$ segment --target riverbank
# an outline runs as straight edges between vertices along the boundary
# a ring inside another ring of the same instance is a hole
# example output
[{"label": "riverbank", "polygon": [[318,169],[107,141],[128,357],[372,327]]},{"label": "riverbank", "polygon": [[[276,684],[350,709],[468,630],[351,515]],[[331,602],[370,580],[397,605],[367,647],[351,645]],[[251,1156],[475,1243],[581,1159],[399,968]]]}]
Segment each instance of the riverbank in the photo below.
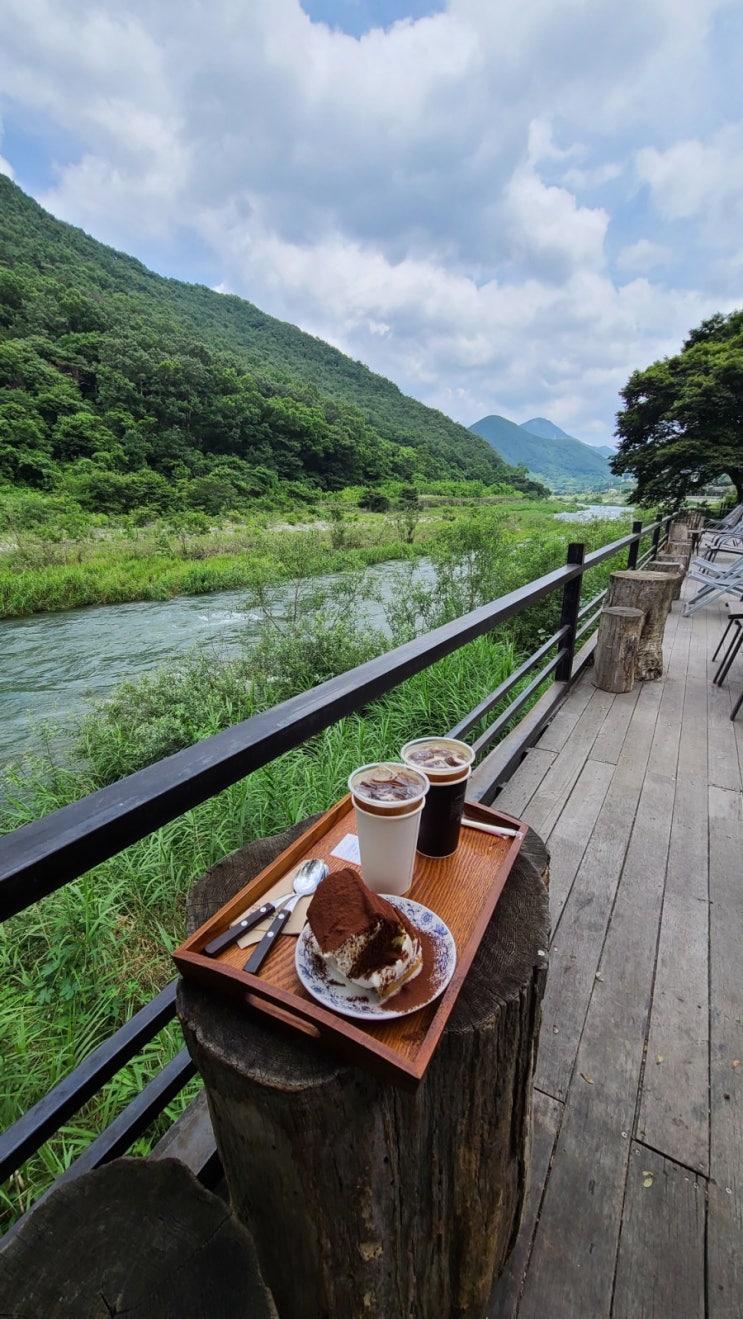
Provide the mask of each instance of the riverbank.
[{"label": "riverbank", "polygon": [[156,525],[139,529],[110,527],[105,536],[93,534],[75,541],[65,537],[53,540],[27,536],[0,556],[0,619],[97,605],[120,604],[229,590],[252,589],[285,576],[285,566],[300,556],[309,574],[364,568],[390,559],[407,559],[424,552],[432,532],[425,528],[414,546],[401,539],[394,524],[366,519],[343,533],[302,526],[268,530],[249,523],[204,532],[175,534],[171,528]]},{"label": "riverbank", "polygon": [[7,531],[0,554],[0,620],[91,606],[163,600],[240,589],[254,591],[292,575],[299,560],[308,575],[355,570],[393,560],[410,560],[431,552],[461,522],[466,523],[477,513],[488,516],[501,532],[517,541],[554,530],[554,514],[564,512],[564,504],[556,500],[534,503],[522,500],[478,501],[429,502],[397,512],[371,513],[338,503],[328,518],[308,517],[306,510],[284,515],[271,525],[262,517],[207,528],[191,519],[138,526],[128,523],[77,527],[63,520]]}]

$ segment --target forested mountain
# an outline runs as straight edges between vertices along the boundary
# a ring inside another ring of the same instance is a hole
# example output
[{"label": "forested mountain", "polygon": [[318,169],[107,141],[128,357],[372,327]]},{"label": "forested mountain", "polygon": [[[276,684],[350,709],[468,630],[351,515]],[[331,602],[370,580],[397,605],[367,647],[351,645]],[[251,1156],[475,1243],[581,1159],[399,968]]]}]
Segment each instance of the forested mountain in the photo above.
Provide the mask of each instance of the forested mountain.
[{"label": "forested mountain", "polygon": [[567,433],[554,423],[547,419],[542,417],[536,417],[520,424],[521,429],[524,429],[535,435],[549,439],[565,439],[572,438]]},{"label": "forested mountain", "polygon": [[323,342],[265,314],[244,300],[165,278],[47,214],[6,177],[0,175],[0,481],[68,492],[86,507],[114,513],[145,505],[157,510],[172,506],[175,491],[189,505],[211,512],[287,483],[297,493],[398,479],[473,479],[539,493],[524,471],[513,471],[488,445],[449,418],[402,395],[397,387]]},{"label": "forested mountain", "polygon": [[546,419],[536,418],[520,426],[499,415],[491,415],[482,419],[469,428],[486,439],[508,462],[525,465],[531,475],[557,492],[606,489],[618,484],[617,478],[612,475],[606,460],[597,450],[568,435]]}]

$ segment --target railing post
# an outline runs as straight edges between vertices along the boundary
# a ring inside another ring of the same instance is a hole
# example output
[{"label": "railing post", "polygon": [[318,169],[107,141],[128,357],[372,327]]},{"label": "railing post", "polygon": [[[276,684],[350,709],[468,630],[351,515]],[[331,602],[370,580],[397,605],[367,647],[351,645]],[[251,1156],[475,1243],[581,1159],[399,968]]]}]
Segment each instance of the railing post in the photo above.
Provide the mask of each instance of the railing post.
[{"label": "railing post", "polygon": [[653,534],[651,552],[651,560],[653,560],[657,557],[662,527],[662,523],[658,522],[655,527]]},{"label": "railing post", "polygon": [[[560,627],[568,626],[571,630],[567,639],[563,644],[567,651],[555,671],[555,681],[569,681],[571,677],[575,646],[583,574],[581,573],[564,585]],[[585,544],[572,542],[568,546],[566,560],[567,565],[583,564],[585,555]]]},{"label": "railing post", "polygon": [[634,541],[629,550],[627,566],[628,570],[635,570],[637,566],[637,562],[639,549],[639,537],[642,532],[643,524],[641,520],[635,520],[632,524],[632,534],[638,536],[638,540]]}]

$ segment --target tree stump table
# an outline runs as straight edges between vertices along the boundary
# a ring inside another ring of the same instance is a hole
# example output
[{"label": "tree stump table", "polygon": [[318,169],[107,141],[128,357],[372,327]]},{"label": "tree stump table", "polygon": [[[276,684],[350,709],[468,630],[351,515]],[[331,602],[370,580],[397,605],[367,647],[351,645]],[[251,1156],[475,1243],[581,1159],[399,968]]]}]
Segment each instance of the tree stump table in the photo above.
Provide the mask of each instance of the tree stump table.
[{"label": "tree stump table", "polygon": [[640,609],[615,606],[602,609],[599,625],[594,668],[595,684],[599,689],[615,693],[631,692],[634,682],[635,668],[640,638],[645,616]]},{"label": "tree stump table", "polygon": [[661,572],[624,570],[612,573],[605,604],[607,608],[617,606],[641,609],[645,616],[635,666],[635,677],[640,680],[658,680],[663,674],[662,642],[665,625],[675,581],[673,577]]},{"label": "tree stump table", "polygon": [[[529,1166],[532,1087],[545,978],[549,927],[546,848],[530,829],[426,1074],[415,1092],[404,1091],[343,1061],[314,1041],[184,980],[178,988],[178,1011],[188,1047],[204,1081],[217,1144],[235,1212],[255,1239],[262,1276],[273,1294],[282,1319],[362,1319],[430,1319],[484,1316],[493,1282],[503,1266],[517,1233]],[[267,863],[267,843],[276,856],[293,838],[286,834],[238,852],[200,880],[189,906],[189,927],[194,930]]]}]

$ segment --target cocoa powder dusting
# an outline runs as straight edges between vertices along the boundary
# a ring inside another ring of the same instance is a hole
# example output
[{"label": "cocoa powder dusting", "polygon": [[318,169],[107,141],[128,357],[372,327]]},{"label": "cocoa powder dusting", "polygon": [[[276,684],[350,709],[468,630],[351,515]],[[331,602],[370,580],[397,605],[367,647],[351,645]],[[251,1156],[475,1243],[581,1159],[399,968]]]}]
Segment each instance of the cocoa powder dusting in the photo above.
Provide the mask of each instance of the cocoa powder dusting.
[{"label": "cocoa powder dusting", "polygon": [[401,924],[409,933],[413,933],[410,924],[402,914],[382,897],[367,888],[357,871],[344,867],[328,875],[314,894],[307,912],[307,918],[314,937],[324,953],[332,952],[351,936],[385,929],[390,940],[394,937],[396,931]]},{"label": "cocoa powder dusting", "polygon": [[440,980],[440,973],[437,964],[439,955],[437,945],[432,936],[420,929],[416,933],[421,945],[423,963],[420,973],[413,979],[406,982],[401,989],[390,998],[380,1002],[380,1007],[391,1012],[406,1012],[425,1005],[431,998]]}]

